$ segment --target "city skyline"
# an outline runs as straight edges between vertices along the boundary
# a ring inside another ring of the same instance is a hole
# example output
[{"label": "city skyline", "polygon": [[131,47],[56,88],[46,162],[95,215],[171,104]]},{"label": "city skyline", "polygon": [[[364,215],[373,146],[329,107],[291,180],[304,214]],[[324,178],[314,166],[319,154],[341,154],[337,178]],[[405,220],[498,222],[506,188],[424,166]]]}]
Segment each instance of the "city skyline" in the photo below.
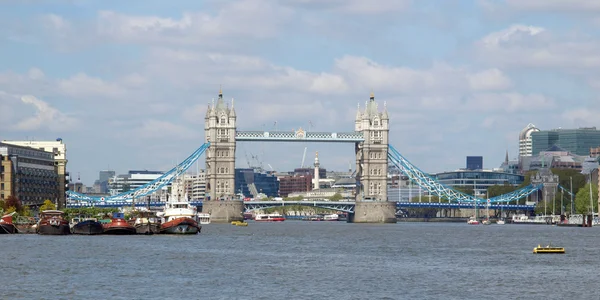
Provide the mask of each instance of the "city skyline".
[{"label": "city skyline", "polygon": [[[390,143],[421,170],[434,173],[462,168],[466,156],[484,156],[484,168],[498,167],[508,150],[510,159],[518,157],[519,133],[529,122],[542,130],[598,126],[593,117],[599,113],[592,104],[599,102],[600,77],[593,72],[600,64],[600,8],[583,1],[492,1],[381,1],[368,5],[358,1],[250,1],[202,2],[188,1],[166,4],[156,1],[137,1],[115,4],[88,1],[4,4],[0,14],[3,19],[0,78],[1,140],[54,140],[61,137],[67,146],[67,167],[72,179],[79,173],[85,185],[91,185],[101,171],[110,168],[119,173],[141,169],[167,171],[198,148],[204,141],[203,115],[222,85],[225,100],[235,99],[239,130],[273,130],[352,131],[358,103],[362,109],[372,90],[380,107],[385,101],[390,115]],[[300,166],[304,147],[308,148],[305,162],[310,163],[317,150],[323,165],[331,170],[347,170],[349,161],[355,169],[353,145],[286,143],[271,144],[238,142],[236,167],[246,167],[246,156],[261,155],[264,169],[289,170]]]}]

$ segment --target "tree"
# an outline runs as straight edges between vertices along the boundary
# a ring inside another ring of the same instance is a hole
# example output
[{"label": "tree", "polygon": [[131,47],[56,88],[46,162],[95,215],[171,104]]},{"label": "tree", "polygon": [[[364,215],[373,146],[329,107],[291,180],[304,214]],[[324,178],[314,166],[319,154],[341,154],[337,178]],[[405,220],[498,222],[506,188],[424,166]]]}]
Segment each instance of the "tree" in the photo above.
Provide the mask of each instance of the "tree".
[{"label": "tree", "polygon": [[337,192],[332,196],[328,198],[332,201],[339,201],[344,198],[343,197],[339,192]]},{"label": "tree", "polygon": [[9,211],[8,210],[8,208],[13,207],[14,209],[13,211],[21,212],[22,210],[22,204],[20,200],[16,197],[11,195],[7,198],[6,199],[4,205],[5,210]]},{"label": "tree", "polygon": [[505,185],[494,185],[489,187],[487,191],[489,199],[490,198],[491,198],[506,194],[515,191],[516,189],[515,187],[507,183],[503,184]]},{"label": "tree", "polygon": [[49,210],[56,210],[56,206],[53,202],[49,200],[45,200],[43,204],[40,207],[40,211]]},{"label": "tree", "polygon": [[593,211],[598,213],[598,188],[596,184],[592,184],[592,196],[590,200],[590,183],[588,183],[579,190],[576,195],[575,203],[576,213],[581,214],[587,214],[591,213],[590,208],[590,201],[592,202],[593,206]]}]

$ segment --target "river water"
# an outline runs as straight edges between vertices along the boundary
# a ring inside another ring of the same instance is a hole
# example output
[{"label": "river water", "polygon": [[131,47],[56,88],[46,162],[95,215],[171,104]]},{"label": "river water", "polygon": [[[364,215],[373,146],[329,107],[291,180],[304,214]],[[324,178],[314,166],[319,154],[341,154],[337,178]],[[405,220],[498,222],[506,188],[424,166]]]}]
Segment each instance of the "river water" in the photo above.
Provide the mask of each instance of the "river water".
[{"label": "river water", "polygon": [[[316,222],[288,221],[281,223],[257,223],[250,221],[249,227],[239,227],[226,224],[203,225],[202,234],[191,236],[68,236],[0,235],[2,254],[0,260],[3,281],[0,287],[0,299],[311,299],[328,298],[351,299],[536,299],[598,299],[598,270],[600,255],[599,228],[570,228],[536,225],[472,225],[449,223],[352,224],[341,222]],[[550,243],[566,247],[567,255],[534,255],[531,250],[537,245]]]}]

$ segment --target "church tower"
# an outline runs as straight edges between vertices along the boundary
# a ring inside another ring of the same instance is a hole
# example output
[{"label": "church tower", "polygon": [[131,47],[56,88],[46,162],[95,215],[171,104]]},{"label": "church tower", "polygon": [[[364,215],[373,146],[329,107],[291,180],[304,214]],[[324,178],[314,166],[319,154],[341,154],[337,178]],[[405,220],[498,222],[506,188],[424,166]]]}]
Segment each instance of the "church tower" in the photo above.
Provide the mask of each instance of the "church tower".
[{"label": "church tower", "polygon": [[235,139],[236,131],[236,115],[233,100],[231,102],[231,107],[224,102],[223,97],[222,90],[220,89],[216,105],[214,101],[208,107],[205,118],[205,135],[206,141],[212,143],[205,153],[206,159],[206,170],[207,190],[210,196],[210,200],[229,200],[234,198],[235,192],[235,155],[236,143]]},{"label": "church tower", "polygon": [[364,142],[356,143],[355,148],[357,168],[356,176],[361,185],[357,185],[356,198],[357,201],[364,199],[380,201],[387,201],[388,144],[389,128],[389,118],[385,102],[383,112],[379,112],[373,93],[371,93],[369,101],[365,105],[364,112],[358,109],[355,121],[355,131],[363,132]]}]

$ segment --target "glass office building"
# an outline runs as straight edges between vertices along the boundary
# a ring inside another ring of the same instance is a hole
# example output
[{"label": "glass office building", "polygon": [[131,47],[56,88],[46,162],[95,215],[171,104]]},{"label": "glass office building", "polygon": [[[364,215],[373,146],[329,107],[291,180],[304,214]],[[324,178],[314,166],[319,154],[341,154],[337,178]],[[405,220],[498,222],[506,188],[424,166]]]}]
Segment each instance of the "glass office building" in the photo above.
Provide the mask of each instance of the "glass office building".
[{"label": "glass office building", "polygon": [[466,169],[469,170],[482,170],[483,168],[483,157],[481,156],[467,156],[466,159]]},{"label": "glass office building", "polygon": [[507,184],[515,186],[521,184],[524,180],[524,176],[522,175],[508,173],[487,171],[455,171],[451,172],[438,173],[433,176],[438,182],[451,187],[461,187],[475,190],[475,195],[484,199],[488,188],[494,185],[502,185]]},{"label": "glass office building", "polygon": [[237,194],[241,193],[246,197],[256,197],[260,192],[270,197],[279,197],[279,181],[275,175],[264,172],[258,172],[251,168],[240,168],[235,170],[235,193]]},{"label": "glass office building", "polygon": [[597,130],[595,126],[590,128],[568,129],[557,129],[549,131],[531,132],[533,155],[537,155],[541,152],[545,151],[553,146],[557,146],[573,154],[581,156],[590,156],[590,149],[600,146],[600,130]]}]

